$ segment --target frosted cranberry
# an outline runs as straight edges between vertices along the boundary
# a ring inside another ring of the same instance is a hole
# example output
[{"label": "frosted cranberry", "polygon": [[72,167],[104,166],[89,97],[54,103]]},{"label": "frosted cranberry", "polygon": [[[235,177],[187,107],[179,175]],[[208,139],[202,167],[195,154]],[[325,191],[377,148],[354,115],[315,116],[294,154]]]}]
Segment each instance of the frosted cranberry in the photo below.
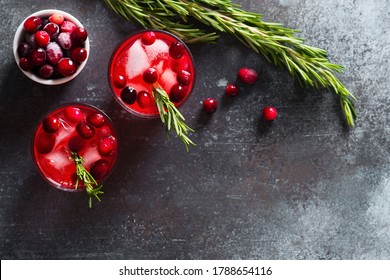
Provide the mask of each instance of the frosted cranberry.
[{"label": "frosted cranberry", "polygon": [[33,33],[37,31],[42,25],[42,20],[41,18],[36,16],[32,16],[25,20],[24,25],[23,25],[25,30],[30,33]]},{"label": "frosted cranberry", "polygon": [[37,134],[35,142],[35,146],[38,152],[42,154],[47,154],[51,152],[54,147],[55,141],[55,137],[54,135],[50,133],[46,133],[45,131],[41,131]]},{"label": "frosted cranberry", "polygon": [[83,138],[78,135],[75,135],[69,139],[68,144],[69,149],[73,152],[77,152],[81,151],[84,147],[86,143],[86,142]]},{"label": "frosted cranberry", "polygon": [[174,59],[178,59],[182,57],[184,55],[185,51],[185,47],[182,42],[175,41],[170,45],[169,52],[170,57],[172,57]]},{"label": "frosted cranberry", "polygon": [[81,47],[77,47],[71,51],[71,58],[75,61],[80,63],[86,60],[87,56],[87,51],[86,49]]},{"label": "frosted cranberry", "polygon": [[203,101],[203,107],[204,111],[208,112],[209,113],[214,113],[217,109],[218,105],[216,100],[213,98],[208,98]]},{"label": "frosted cranberry", "polygon": [[105,122],[105,118],[102,114],[98,113],[92,113],[87,116],[87,122],[94,126],[94,127],[99,128],[103,126]]},{"label": "frosted cranberry", "polygon": [[64,111],[65,117],[70,121],[74,123],[75,123],[79,122],[83,120],[83,116],[82,112],[79,108],[75,107],[66,107]]},{"label": "frosted cranberry", "polygon": [[49,17],[49,21],[55,24],[60,25],[64,22],[64,16],[59,14],[54,14]]},{"label": "frosted cranberry", "polygon": [[21,43],[20,45],[19,43],[17,50],[19,57],[28,57],[29,53],[30,53],[31,47],[26,43]]},{"label": "frosted cranberry", "polygon": [[137,101],[138,105],[142,108],[146,108],[153,104],[153,98],[149,92],[145,91],[140,91],[137,96]]},{"label": "frosted cranberry", "polygon": [[126,86],[127,82],[126,78],[122,75],[118,74],[116,74],[113,79],[114,86],[118,88],[124,88]]},{"label": "frosted cranberry", "polygon": [[155,83],[158,79],[159,75],[158,76],[158,72],[155,68],[151,67],[144,71],[143,76],[143,80],[147,83],[151,84]]},{"label": "frosted cranberry", "polygon": [[135,103],[137,97],[137,93],[135,89],[132,87],[126,87],[122,89],[120,97],[121,97],[122,101],[130,105]]},{"label": "frosted cranberry", "polygon": [[240,68],[237,75],[239,80],[244,83],[249,84],[253,84],[257,81],[258,77],[258,75],[256,71],[250,68]]},{"label": "frosted cranberry", "polygon": [[91,125],[86,122],[80,122],[76,127],[76,131],[77,131],[79,135],[85,139],[91,139],[95,134],[95,129]]},{"label": "frosted cranberry", "polygon": [[72,42],[70,33],[62,32],[58,34],[57,40],[58,44],[65,50],[70,50],[72,47]]},{"label": "frosted cranberry", "polygon": [[77,65],[69,58],[63,58],[59,60],[57,67],[58,72],[62,75],[65,76],[70,76],[74,74],[77,70]]},{"label": "frosted cranberry", "polygon": [[229,96],[234,96],[238,95],[239,91],[238,87],[236,85],[232,84],[228,84],[225,89],[225,93]]},{"label": "frosted cranberry", "polygon": [[37,46],[42,48],[46,47],[49,42],[50,42],[50,38],[49,34],[46,31],[40,30],[35,33],[35,38],[34,40]]},{"label": "frosted cranberry", "polygon": [[182,101],[186,94],[188,90],[188,87],[180,84],[177,84],[173,85],[170,91],[170,100],[173,102],[177,102],[175,103]]},{"label": "frosted cranberry", "polygon": [[28,58],[24,57],[21,57],[19,61],[19,65],[22,70],[27,71],[31,70],[33,66],[30,62]]},{"label": "frosted cranberry", "polygon": [[69,33],[69,34],[73,32],[77,27],[74,23],[68,20],[64,20],[60,25],[60,31],[62,32]]},{"label": "frosted cranberry", "polygon": [[57,37],[59,33],[60,29],[58,25],[54,23],[50,22],[46,24],[43,29],[45,31],[49,34],[50,38],[53,39]]},{"label": "frosted cranberry", "polygon": [[156,38],[156,34],[154,32],[150,31],[151,32],[146,32],[142,35],[141,40],[144,45],[151,45],[155,42]]},{"label": "frosted cranberry", "polygon": [[41,77],[46,79],[51,77],[53,75],[54,71],[54,67],[52,65],[48,64],[44,64],[39,68],[38,75]]},{"label": "frosted cranberry", "polygon": [[45,118],[42,123],[43,130],[49,133],[53,133],[57,131],[60,127],[60,123],[58,118],[54,116],[49,116]]},{"label": "frosted cranberry", "polygon": [[192,77],[191,73],[185,70],[180,70],[177,75],[177,80],[180,84],[185,85],[189,85],[191,81]]},{"label": "frosted cranberry", "polygon": [[54,65],[57,65],[59,61],[63,56],[63,52],[60,46],[55,42],[51,42],[47,45],[46,50],[46,57],[48,62]]},{"label": "frosted cranberry", "polygon": [[103,178],[108,174],[110,166],[108,161],[104,159],[100,159],[93,163],[92,164],[90,169],[90,173],[93,177],[95,180],[99,180]]},{"label": "frosted cranberry", "polygon": [[103,156],[109,156],[113,155],[116,148],[117,143],[115,137],[114,137],[111,135],[107,135],[100,140],[98,144],[98,152]]},{"label": "frosted cranberry", "polygon": [[79,44],[85,42],[88,36],[86,29],[82,27],[78,27],[73,31],[72,36],[73,40],[77,43]]},{"label": "frosted cranberry", "polygon": [[277,116],[277,111],[274,107],[268,106],[266,107],[265,107],[262,113],[264,119],[268,121],[270,121],[274,120]]},{"label": "frosted cranberry", "polygon": [[35,66],[39,66],[44,64],[46,60],[46,53],[44,49],[43,48],[39,48],[37,49],[33,49],[30,51],[29,58],[30,63]]}]

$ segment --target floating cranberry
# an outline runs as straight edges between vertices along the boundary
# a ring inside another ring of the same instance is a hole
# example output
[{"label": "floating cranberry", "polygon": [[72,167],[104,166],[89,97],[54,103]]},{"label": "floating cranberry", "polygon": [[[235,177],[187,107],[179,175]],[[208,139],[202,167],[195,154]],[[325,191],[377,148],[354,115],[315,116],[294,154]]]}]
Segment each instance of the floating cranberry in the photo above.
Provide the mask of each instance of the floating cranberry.
[{"label": "floating cranberry", "polygon": [[35,66],[39,66],[44,64],[46,60],[46,53],[44,49],[43,48],[39,48],[37,49],[33,49],[30,51],[29,58],[30,63]]},{"label": "floating cranberry", "polygon": [[70,33],[64,32],[60,32],[57,38],[57,40],[58,44],[65,50],[70,50],[72,47],[72,42]]},{"label": "floating cranberry", "polygon": [[27,32],[32,33],[36,32],[42,25],[42,20],[40,17],[36,16],[30,16],[24,23],[24,28]]},{"label": "floating cranberry", "polygon": [[69,58],[63,58],[59,60],[57,67],[58,72],[62,75],[65,76],[70,76],[74,74],[77,70],[77,65]]},{"label": "floating cranberry", "polygon": [[114,154],[114,151],[116,148],[117,143],[115,137],[111,135],[107,135],[100,140],[98,144],[98,149],[99,153],[103,156],[110,156]]},{"label": "floating cranberry", "polygon": [[81,47],[77,47],[71,51],[71,58],[75,61],[80,63],[86,60],[87,58],[87,51],[86,49]]},{"label": "floating cranberry", "polygon": [[188,87],[180,84],[177,84],[173,85],[170,91],[169,97],[170,95],[170,100],[177,103],[182,101],[186,94],[188,90]]},{"label": "floating cranberry", "polygon": [[218,105],[216,100],[213,98],[208,98],[203,101],[203,108],[205,112],[210,113],[214,113],[217,109]]},{"label": "floating cranberry", "polygon": [[238,87],[236,85],[232,84],[228,84],[225,89],[225,93],[229,96],[234,96],[238,95],[239,91]]},{"label": "floating cranberry", "polygon": [[177,73],[181,71],[181,70],[185,70],[188,71],[189,69],[189,64],[188,59],[184,56],[179,59],[175,60],[171,60],[170,65],[171,69],[175,72]]},{"label": "floating cranberry", "polygon": [[21,43],[20,45],[19,43],[17,50],[19,57],[28,57],[29,53],[30,53],[31,47],[26,43]]},{"label": "floating cranberry", "polygon": [[149,92],[145,91],[140,91],[137,96],[137,101],[138,105],[142,108],[146,108],[152,105],[153,101],[153,98]]},{"label": "floating cranberry", "polygon": [[69,149],[73,152],[77,152],[81,151],[84,147],[86,143],[86,142],[83,138],[78,135],[74,135],[73,137],[69,139],[68,144]]},{"label": "floating cranberry", "polygon": [[174,59],[178,59],[182,57],[184,55],[185,51],[185,47],[183,43],[176,41],[177,42],[173,42],[170,46],[169,51],[170,58],[171,57]]},{"label": "floating cranberry", "polygon": [[274,107],[268,106],[266,107],[265,107],[262,113],[264,119],[268,121],[270,121],[274,120],[277,116],[277,111]]},{"label": "floating cranberry", "polygon": [[43,29],[45,31],[49,34],[50,38],[53,39],[57,37],[59,33],[60,29],[58,25],[54,23],[50,22],[46,24]]},{"label": "floating cranberry", "polygon": [[135,89],[132,87],[126,87],[122,89],[120,97],[121,97],[122,101],[130,105],[135,103],[137,97],[137,93]]},{"label": "floating cranberry", "polygon": [[43,130],[49,133],[53,133],[57,131],[60,127],[60,123],[58,118],[54,116],[49,116],[45,118],[42,123]]},{"label": "floating cranberry", "polygon": [[258,77],[258,75],[256,71],[250,68],[240,68],[237,75],[239,80],[244,83],[247,84],[253,84],[257,81]]},{"label": "floating cranberry", "polygon": [[108,161],[104,159],[100,159],[91,164],[90,173],[93,177],[95,180],[99,180],[105,177],[108,173],[110,166],[109,162]]},{"label": "floating cranberry", "polygon": [[126,78],[123,75],[117,74],[113,77],[113,82],[115,87],[120,88],[124,88],[126,86],[127,82]]},{"label": "floating cranberry", "polygon": [[50,133],[46,133],[45,131],[41,131],[37,134],[35,142],[35,147],[36,147],[38,152],[42,154],[47,154],[51,152],[54,147],[55,141],[55,137],[54,135]]},{"label": "floating cranberry", "polygon": [[27,71],[31,70],[33,66],[30,62],[28,58],[24,57],[21,57],[19,61],[19,65],[22,70]]},{"label": "floating cranberry", "polygon": [[55,24],[60,25],[64,22],[64,16],[59,14],[54,14],[49,17],[49,21]]},{"label": "floating cranberry", "polygon": [[177,75],[177,80],[180,84],[185,85],[189,85],[192,79],[192,77],[191,73],[185,70],[180,70]]},{"label": "floating cranberry", "polygon": [[88,36],[86,29],[82,27],[78,27],[73,31],[72,36],[73,40],[77,43],[80,44],[86,41],[86,40]]},{"label": "floating cranberry", "polygon": [[63,56],[63,52],[60,46],[55,42],[51,42],[47,45],[46,50],[47,61],[53,65],[57,65],[59,61]]},{"label": "floating cranberry", "polygon": [[154,32],[150,31],[151,32],[146,32],[142,35],[141,40],[144,45],[151,45],[155,42],[156,38],[156,34]]},{"label": "floating cranberry", "polygon": [[92,113],[87,116],[87,122],[94,126],[94,127],[99,128],[103,126],[105,122],[105,118],[102,114],[98,113]]},{"label": "floating cranberry", "polygon": [[64,111],[65,117],[70,121],[74,123],[75,123],[79,122],[83,120],[83,116],[82,112],[79,108],[75,107],[66,107]]},{"label": "floating cranberry", "polygon": [[73,32],[77,27],[73,22],[68,20],[64,20],[60,25],[60,31],[62,32],[69,33],[69,34]]},{"label": "floating cranberry", "polygon": [[152,84],[156,82],[157,82],[158,78],[159,77],[158,72],[155,68],[151,67],[144,71],[143,76],[143,80],[147,83]]},{"label": "floating cranberry", "polygon": [[76,127],[76,131],[77,131],[79,135],[85,139],[91,139],[95,134],[95,129],[91,125],[86,122],[80,122]]},{"label": "floating cranberry", "polygon": [[43,64],[39,69],[38,73],[40,77],[47,79],[51,77],[53,75],[54,71],[54,67],[52,65],[48,64]]}]

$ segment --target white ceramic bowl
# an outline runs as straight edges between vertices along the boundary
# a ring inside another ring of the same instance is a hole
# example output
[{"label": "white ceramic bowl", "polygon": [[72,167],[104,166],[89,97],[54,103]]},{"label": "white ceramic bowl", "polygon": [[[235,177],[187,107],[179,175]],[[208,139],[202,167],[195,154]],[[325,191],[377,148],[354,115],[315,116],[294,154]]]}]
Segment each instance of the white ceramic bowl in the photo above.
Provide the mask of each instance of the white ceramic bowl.
[{"label": "white ceramic bowl", "polygon": [[36,75],[31,71],[25,71],[20,68],[19,63],[19,57],[17,49],[20,43],[22,42],[26,32],[25,33],[23,25],[25,20],[32,16],[38,16],[42,18],[46,18],[53,14],[58,14],[63,15],[65,19],[69,20],[76,24],[79,27],[83,27],[79,20],[70,14],[60,10],[52,9],[45,9],[47,10],[42,10],[34,13],[25,18],[22,23],[18,27],[14,37],[13,46],[13,51],[15,60],[21,71],[28,77],[32,80],[39,83],[47,85],[57,85],[65,83],[71,80],[77,76],[82,70],[85,66],[88,59],[90,50],[89,39],[87,38],[84,44],[84,48],[86,49],[87,53],[87,59],[81,63],[79,65],[77,70],[74,74],[70,76],[53,79],[44,79]]}]

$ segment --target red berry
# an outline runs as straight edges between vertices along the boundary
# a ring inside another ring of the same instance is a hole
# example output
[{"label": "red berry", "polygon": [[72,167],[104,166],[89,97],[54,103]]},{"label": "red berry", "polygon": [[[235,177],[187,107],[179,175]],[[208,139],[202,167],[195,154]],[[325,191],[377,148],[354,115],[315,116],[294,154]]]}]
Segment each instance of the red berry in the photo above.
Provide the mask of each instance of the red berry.
[{"label": "red berry", "polygon": [[59,60],[57,67],[58,72],[62,75],[65,76],[70,76],[74,74],[77,70],[77,65],[69,58],[63,58]]},{"label": "red berry", "polygon": [[170,100],[177,103],[182,101],[184,98],[188,90],[188,87],[180,84],[177,84],[173,85],[170,91],[169,97],[170,95]]},{"label": "red berry", "polygon": [[35,33],[35,35],[34,40],[37,46],[43,48],[47,46],[50,41],[50,36],[47,32],[43,30],[40,30]]},{"label": "red berry", "polygon": [[65,50],[70,50],[72,47],[72,42],[70,33],[64,32],[62,32],[58,35],[57,40],[58,44]]},{"label": "red berry", "polygon": [[32,69],[33,65],[30,63],[29,59],[28,59],[24,57],[22,57],[21,59],[20,57],[19,64],[20,68],[24,70],[24,71],[28,71]]},{"label": "red berry", "polygon": [[269,106],[265,108],[264,109],[262,113],[264,119],[268,121],[270,121],[274,120],[277,116],[277,110],[273,107]]},{"label": "red berry", "polygon": [[71,151],[73,152],[77,152],[81,151],[84,147],[86,143],[86,142],[83,138],[78,135],[74,135],[68,142],[68,146]]},{"label": "red berry", "polygon": [[87,52],[85,48],[79,47],[77,47],[71,51],[71,58],[75,61],[80,63],[86,60],[87,56]]},{"label": "red berry", "polygon": [[54,134],[48,133],[45,132],[45,131],[41,131],[37,134],[35,142],[35,146],[38,152],[42,154],[47,154],[51,152],[54,147],[55,142],[55,138]]},{"label": "red berry", "polygon": [[50,78],[53,75],[54,71],[54,67],[52,65],[48,64],[45,64],[41,66],[38,71],[38,75],[43,78],[46,79]]},{"label": "red berry", "polygon": [[218,105],[216,100],[213,98],[208,98],[203,101],[203,109],[208,113],[214,113],[217,109]]},{"label": "red berry", "polygon": [[39,29],[42,25],[42,20],[41,18],[36,16],[32,16],[27,19],[26,20],[24,23],[24,28],[27,32],[32,33],[33,33]]},{"label": "red berry", "polygon": [[239,91],[238,87],[236,87],[236,86],[232,84],[228,84],[226,88],[225,89],[225,93],[229,96],[234,96],[238,95]]},{"label": "red berry", "polygon": [[177,73],[181,71],[181,70],[185,70],[188,71],[189,67],[189,63],[185,56],[184,56],[179,59],[175,60],[171,60],[170,65],[171,69],[175,72]]},{"label": "red berry", "polygon": [[49,21],[58,25],[61,25],[64,21],[64,16],[63,16],[59,14],[54,14],[49,17]]},{"label": "red berry", "polygon": [[31,47],[26,43],[22,43],[18,45],[18,49],[17,50],[19,57],[28,57],[29,53],[30,53]]},{"label": "red berry", "polygon": [[60,25],[60,28],[61,32],[72,33],[77,27],[74,23],[68,20],[64,20]]},{"label": "red berry", "polygon": [[150,31],[151,32],[146,32],[142,35],[141,40],[144,45],[151,45],[155,42],[156,38],[156,34],[154,32]]},{"label": "red berry", "polygon": [[130,105],[135,103],[137,97],[137,93],[135,89],[132,87],[126,87],[122,89],[120,97],[121,97],[122,101]]},{"label": "red berry", "polygon": [[64,114],[66,118],[70,121],[74,123],[77,123],[83,120],[83,115],[81,109],[80,109],[76,107],[66,107],[64,111]]},{"label": "red berry", "polygon": [[189,85],[191,81],[192,77],[191,73],[185,70],[180,70],[177,75],[177,80],[180,84],[185,85]]},{"label": "red berry", "polygon": [[153,99],[150,93],[146,91],[140,91],[137,96],[137,101],[138,105],[142,108],[146,108],[150,106],[153,102]]},{"label": "red berry", "polygon": [[173,59],[177,59],[181,58],[184,55],[185,51],[185,47],[182,42],[174,41],[170,46],[169,50],[169,54]]},{"label": "red berry", "polygon": [[105,122],[105,118],[102,114],[98,113],[92,113],[87,116],[87,122],[94,126],[94,127],[99,128],[103,126]]},{"label": "red berry", "polygon": [[151,84],[155,83],[158,79],[159,76],[157,70],[155,68],[151,67],[144,71],[143,76],[143,80],[147,83]]},{"label": "red berry", "polygon": [[86,122],[81,122],[76,126],[76,130],[79,135],[85,139],[91,139],[95,134],[95,129],[91,125]]},{"label": "red berry", "polygon": [[250,68],[241,68],[238,72],[237,76],[240,81],[247,84],[253,84],[257,81],[258,77],[258,75],[256,71]]},{"label": "red berry", "polygon": [[60,28],[59,27],[57,24],[50,22],[46,24],[43,29],[45,31],[49,34],[50,38],[53,39],[57,37],[59,33]]},{"label": "red berry", "polygon": [[92,164],[90,168],[90,174],[92,175],[95,180],[99,180],[105,177],[108,173],[110,166],[108,161],[104,159],[100,159],[93,163]]},{"label": "red berry", "polygon": [[33,66],[39,66],[44,64],[46,60],[46,53],[44,49],[43,48],[39,48],[37,49],[32,49],[29,55],[29,58],[28,58],[30,62]]},{"label": "red berry", "polygon": [[120,88],[124,88],[126,86],[127,82],[126,78],[122,75],[118,74],[114,76],[113,81],[115,87]]},{"label": "red berry", "polygon": [[60,46],[55,42],[51,42],[47,45],[46,50],[46,55],[47,61],[53,65],[57,65],[59,61],[63,56],[63,52]]},{"label": "red berry", "polygon": [[110,156],[114,154],[116,147],[117,142],[116,141],[115,137],[111,135],[107,135],[100,140],[98,144],[98,149],[99,153],[103,156]]},{"label": "red berry", "polygon": [[82,27],[78,27],[73,31],[72,36],[73,40],[79,44],[85,42],[88,36],[86,29]]},{"label": "red berry", "polygon": [[49,116],[45,118],[42,123],[43,130],[49,133],[53,133],[57,131],[60,127],[60,123],[58,118],[54,116]]}]

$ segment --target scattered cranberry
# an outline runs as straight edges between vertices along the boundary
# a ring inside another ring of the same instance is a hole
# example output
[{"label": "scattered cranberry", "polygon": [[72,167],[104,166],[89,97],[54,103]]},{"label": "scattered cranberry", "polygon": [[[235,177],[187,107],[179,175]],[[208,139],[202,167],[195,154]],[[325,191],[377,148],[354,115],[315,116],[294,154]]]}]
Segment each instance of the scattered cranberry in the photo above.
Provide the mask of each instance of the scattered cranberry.
[{"label": "scattered cranberry", "polygon": [[79,122],[83,120],[83,116],[82,112],[79,108],[75,107],[67,107],[64,111],[65,117],[70,121],[74,123],[75,123]]},{"label": "scattered cranberry", "polygon": [[60,31],[62,32],[69,33],[69,34],[73,32],[77,27],[73,22],[68,20],[64,20],[60,25]]},{"label": "scattered cranberry", "polygon": [[237,76],[240,81],[247,84],[253,84],[257,81],[258,77],[258,75],[256,71],[250,68],[241,68],[238,72]]},{"label": "scattered cranberry", "polygon": [[35,33],[35,37],[34,40],[37,46],[43,48],[47,46],[50,41],[50,36],[46,31],[40,30]]},{"label": "scattered cranberry", "polygon": [[113,155],[114,151],[116,148],[116,138],[111,135],[107,135],[100,140],[98,144],[98,149],[99,153],[103,156],[109,156]]},{"label": "scattered cranberry", "polygon": [[177,103],[182,101],[186,94],[188,90],[188,87],[180,84],[177,84],[173,85],[170,91],[170,100]]},{"label": "scattered cranberry", "polygon": [[159,76],[157,70],[155,68],[151,67],[144,71],[143,76],[143,80],[147,83],[151,84],[155,83],[158,79]]},{"label": "scattered cranberry", "polygon": [[74,135],[73,137],[69,139],[68,145],[69,149],[73,152],[77,152],[81,151],[84,147],[86,143],[86,142],[83,138],[78,135]]},{"label": "scattered cranberry", "polygon": [[146,91],[140,91],[137,96],[137,101],[138,105],[142,108],[146,108],[153,104],[153,99],[150,93]]},{"label": "scattered cranberry", "polygon": [[22,70],[27,71],[31,70],[33,67],[33,66],[28,59],[29,58],[23,57],[19,59],[19,65]]},{"label": "scattered cranberry", "polygon": [[144,45],[151,45],[155,42],[156,38],[156,34],[154,32],[150,31],[151,32],[146,32],[142,35],[141,40]]},{"label": "scattered cranberry", "polygon": [[49,133],[53,133],[57,131],[60,127],[60,123],[58,118],[53,116],[49,116],[45,118],[42,123],[43,127],[43,130]]},{"label": "scattered cranberry", "polygon": [[29,17],[24,23],[24,28],[27,32],[32,33],[33,33],[39,29],[42,25],[42,20],[41,18],[36,16],[31,16],[33,17]]},{"label": "scattered cranberry", "polygon": [[58,72],[62,75],[65,76],[70,76],[74,74],[77,70],[77,65],[69,58],[63,58],[59,60],[57,67]]},{"label": "scattered cranberry", "polygon": [[35,144],[36,147],[38,152],[42,154],[47,154],[51,152],[54,147],[55,142],[55,138],[54,134],[43,132],[45,131],[41,131],[36,137]]},{"label": "scattered cranberry", "polygon": [[71,51],[71,58],[75,61],[80,63],[86,60],[87,58],[87,53],[86,49],[81,47],[77,47]]},{"label": "scattered cranberry", "polygon": [[79,44],[85,42],[88,36],[88,34],[85,28],[81,27],[78,27],[73,31],[72,36],[73,40],[77,43]]},{"label": "scattered cranberry", "polygon": [[57,24],[50,22],[46,24],[43,29],[45,31],[48,33],[51,39],[57,38],[58,35],[60,30],[59,26]]},{"label": "scattered cranberry", "polygon": [[46,60],[46,53],[44,49],[43,48],[39,48],[37,49],[33,49],[30,51],[29,58],[28,58],[30,62],[33,66],[39,66],[44,64]]},{"label": "scattered cranberry", "polygon": [[92,113],[87,116],[87,122],[94,126],[94,127],[99,128],[103,126],[105,122],[105,118],[102,114],[98,113]]},{"label": "scattered cranberry", "polygon": [[122,89],[120,97],[121,97],[122,101],[129,105],[133,104],[136,100],[137,96],[137,94],[136,90],[132,87],[126,87]]},{"label": "scattered cranberry", "polygon": [[218,105],[216,100],[213,98],[208,98],[203,101],[203,109],[208,113],[214,113],[217,109]]},{"label": "scattered cranberry", "polygon": [[57,65],[59,61],[63,56],[63,52],[60,46],[55,42],[51,42],[47,45],[46,49],[46,53],[47,61],[53,65]]},{"label": "scattered cranberry", "polygon": [[226,88],[225,89],[225,93],[229,96],[234,96],[238,95],[239,91],[238,87],[236,85],[232,84],[228,84]]},{"label": "scattered cranberry", "polygon": [[54,67],[52,65],[48,64],[43,64],[39,69],[38,73],[40,77],[47,79],[51,77],[53,75],[54,71]]},{"label": "scattered cranberry", "polygon": [[59,14],[54,14],[49,17],[49,21],[55,24],[60,25],[64,22],[64,16],[63,16]]},{"label": "scattered cranberry", "polygon": [[192,77],[191,73],[185,70],[180,70],[177,75],[177,81],[182,85],[189,85],[191,81]]},{"label": "scattered cranberry", "polygon": [[95,134],[95,129],[91,125],[86,122],[81,122],[76,126],[76,130],[77,132],[82,138],[87,139],[91,139]]},{"label": "scattered cranberry", "polygon": [[185,51],[185,46],[180,42],[176,41],[171,44],[169,50],[169,55],[174,59],[178,59],[182,57],[184,55]]},{"label": "scattered cranberry", "polygon": [[90,169],[90,173],[93,177],[95,180],[99,180],[105,177],[107,174],[109,170],[110,166],[108,161],[104,159],[100,159],[93,163],[92,164]]},{"label": "scattered cranberry", "polygon": [[18,45],[18,47],[17,51],[19,56],[22,57],[28,57],[29,53],[30,53],[31,47],[26,43],[22,43]]},{"label": "scattered cranberry", "polygon": [[264,109],[262,113],[264,119],[268,121],[270,121],[274,120],[277,116],[277,110],[273,107],[269,106],[265,108]]},{"label": "scattered cranberry", "polygon": [[64,32],[60,32],[57,38],[57,40],[58,44],[65,50],[70,50],[72,47],[72,42],[70,33]]},{"label": "scattered cranberry", "polygon": [[113,82],[115,86],[115,87],[120,88],[124,88],[126,86],[127,82],[126,78],[122,75],[118,74],[113,78]]}]

